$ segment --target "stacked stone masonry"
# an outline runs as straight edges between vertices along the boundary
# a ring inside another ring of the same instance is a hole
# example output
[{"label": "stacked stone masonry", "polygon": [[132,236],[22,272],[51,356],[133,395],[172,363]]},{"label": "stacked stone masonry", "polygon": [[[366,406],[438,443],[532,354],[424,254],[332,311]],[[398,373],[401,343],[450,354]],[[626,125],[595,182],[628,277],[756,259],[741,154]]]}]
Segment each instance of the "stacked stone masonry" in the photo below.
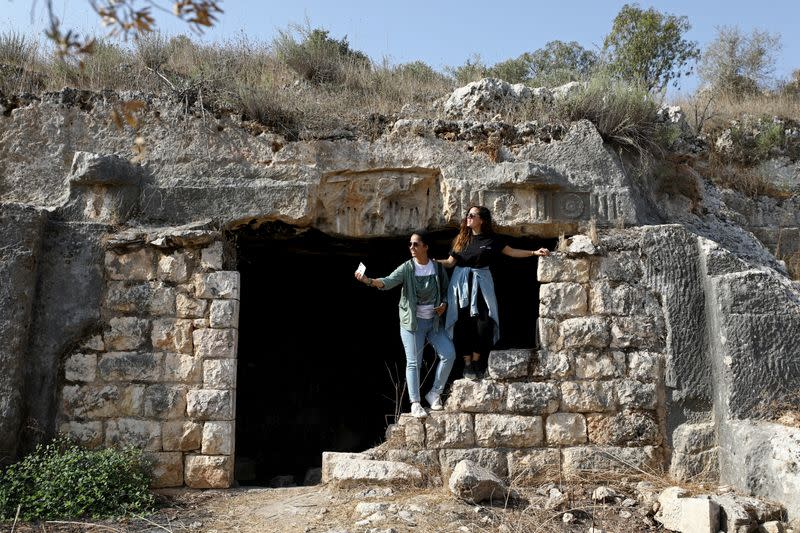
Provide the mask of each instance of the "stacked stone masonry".
[{"label": "stacked stone masonry", "polygon": [[134,445],[145,450],[153,464],[155,486],[162,487],[187,485],[196,488],[226,488],[232,484],[235,425],[236,365],[240,280],[238,271],[223,271],[222,243],[217,241],[204,248],[166,249],[144,244],[137,249],[107,250],[105,258],[106,287],[102,310],[102,329],[89,337],[63,361],[64,383],[61,390],[60,431],[71,435],[90,447]]},{"label": "stacked stone masonry", "polygon": [[519,486],[554,479],[579,477],[591,471],[613,471],[660,470],[665,462],[664,356],[666,331],[660,299],[642,284],[638,257],[626,252],[597,256],[568,257],[560,254],[540,259],[538,273],[540,288],[539,348],[535,350],[508,350],[491,352],[487,377],[481,381],[455,380],[443,412],[432,412],[426,420],[404,415],[387,430],[387,441],[381,448],[383,458],[411,463],[424,472],[438,472],[446,480],[459,460],[470,459]]}]

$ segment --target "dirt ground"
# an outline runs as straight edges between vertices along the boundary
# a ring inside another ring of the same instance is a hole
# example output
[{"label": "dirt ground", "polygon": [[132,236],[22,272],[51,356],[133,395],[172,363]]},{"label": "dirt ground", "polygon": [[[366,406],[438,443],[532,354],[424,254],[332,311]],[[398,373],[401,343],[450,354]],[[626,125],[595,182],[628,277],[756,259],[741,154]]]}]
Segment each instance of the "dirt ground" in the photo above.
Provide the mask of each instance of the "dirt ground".
[{"label": "dirt ground", "polygon": [[[326,533],[398,533],[402,532],[489,533],[587,532],[593,527],[607,532],[656,531],[662,529],[652,518],[651,504],[640,497],[632,485],[618,484],[613,487],[618,496],[605,502],[592,501],[591,495],[596,485],[561,487],[550,484],[517,494],[516,499],[485,505],[477,505],[458,499],[443,488],[396,490],[385,488],[339,489],[325,486],[286,488],[242,488],[204,491],[181,489],[160,491],[158,510],[146,518],[96,522],[53,522],[0,525],[1,533],[69,533],[78,532],[105,533],[134,532],[138,533],[177,532],[217,533],[226,532],[249,533],[277,532]],[[562,496],[553,499],[553,488]]]}]

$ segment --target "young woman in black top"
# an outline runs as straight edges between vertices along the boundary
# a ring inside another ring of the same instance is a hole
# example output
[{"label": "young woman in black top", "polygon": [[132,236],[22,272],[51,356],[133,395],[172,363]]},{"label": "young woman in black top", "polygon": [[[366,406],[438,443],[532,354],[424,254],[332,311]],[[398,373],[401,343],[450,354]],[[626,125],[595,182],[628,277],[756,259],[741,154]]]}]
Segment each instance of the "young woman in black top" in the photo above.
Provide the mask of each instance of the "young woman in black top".
[{"label": "young woman in black top", "polygon": [[448,260],[437,260],[448,268],[455,267],[448,290],[448,305],[445,326],[448,333],[453,338],[457,354],[464,356],[464,377],[474,380],[483,376],[489,351],[499,338],[499,320],[493,279],[489,267],[497,261],[501,254],[516,258],[549,255],[549,250],[542,248],[535,250],[526,250],[510,248],[502,237],[494,233],[490,211],[484,206],[471,206],[454,241]]}]

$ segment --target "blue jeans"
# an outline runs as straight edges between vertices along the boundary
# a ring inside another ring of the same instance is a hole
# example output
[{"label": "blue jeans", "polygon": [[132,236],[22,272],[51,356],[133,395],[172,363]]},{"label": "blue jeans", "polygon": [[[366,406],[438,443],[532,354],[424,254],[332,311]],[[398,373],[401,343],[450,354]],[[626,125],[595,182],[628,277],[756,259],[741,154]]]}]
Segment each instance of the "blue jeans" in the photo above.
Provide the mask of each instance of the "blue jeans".
[{"label": "blue jeans", "polygon": [[417,318],[417,328],[414,332],[400,328],[400,335],[405,350],[407,362],[406,369],[406,380],[411,402],[420,402],[419,390],[420,386],[420,369],[422,365],[424,347],[426,340],[430,342],[437,354],[439,360],[437,365],[434,383],[431,390],[437,394],[441,394],[446,383],[456,356],[454,345],[442,326],[435,332],[433,328],[436,318],[428,319]]}]

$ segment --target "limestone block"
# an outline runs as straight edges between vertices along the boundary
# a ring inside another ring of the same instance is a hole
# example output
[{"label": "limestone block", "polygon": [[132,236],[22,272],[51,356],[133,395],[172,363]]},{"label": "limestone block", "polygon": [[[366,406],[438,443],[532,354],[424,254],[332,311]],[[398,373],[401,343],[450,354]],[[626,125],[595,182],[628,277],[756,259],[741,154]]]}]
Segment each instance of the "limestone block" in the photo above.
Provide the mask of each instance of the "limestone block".
[{"label": "limestone block", "polygon": [[587,412],[610,411],[614,410],[616,406],[613,383],[609,382],[582,381],[561,382],[561,410],[567,412]]},{"label": "limestone block", "polygon": [[574,364],[573,357],[565,353],[560,352],[556,353],[542,350],[537,353],[537,357],[535,363],[533,364],[531,376],[537,379],[549,379],[562,380],[572,375]]},{"label": "limestone block", "polygon": [[478,446],[489,448],[501,447],[510,448],[527,448],[541,445],[543,441],[543,425],[541,416],[527,416],[496,414],[476,414],[475,419],[475,435]]},{"label": "limestone block", "polygon": [[655,383],[643,383],[637,380],[623,379],[615,382],[618,402],[621,408],[654,410],[657,406],[658,401]]},{"label": "limestone block", "polygon": [[513,486],[523,486],[538,485],[546,481],[557,479],[560,473],[561,458],[559,449],[543,449],[515,450],[507,454],[509,483]]},{"label": "limestone block", "polygon": [[154,251],[148,248],[142,248],[138,251],[121,254],[117,254],[113,252],[106,252],[105,259],[106,272],[109,279],[116,280],[143,281],[148,281],[156,278]]},{"label": "limestone block", "polygon": [[[164,354],[164,381],[169,382],[175,382],[191,384],[194,383],[200,383],[203,378],[203,360],[192,355],[169,353]],[[228,388],[212,386],[207,388]]]},{"label": "limestone block", "polygon": [[204,329],[209,327],[209,320],[206,318],[200,318],[196,319],[193,319],[192,322],[194,329]]},{"label": "limestone block", "polygon": [[208,304],[208,300],[193,298],[185,294],[178,293],[176,297],[176,316],[180,318],[204,318]]},{"label": "limestone block", "polygon": [[160,380],[162,374],[161,367],[163,355],[150,353],[128,352],[111,352],[101,356],[98,362],[98,373],[100,378],[105,381],[135,381],[152,382]]},{"label": "limestone block", "polygon": [[209,320],[210,328],[238,328],[239,322],[239,300],[215,300],[211,302]]},{"label": "limestone block", "polygon": [[98,352],[105,351],[105,345],[101,335],[93,335],[80,345],[80,350],[86,350]]},{"label": "limestone block", "polygon": [[162,255],[158,262],[157,274],[159,279],[175,283],[183,283],[187,281],[189,277],[189,262],[185,253],[180,252],[176,252],[170,255]]},{"label": "limestone block", "polygon": [[658,499],[660,507],[654,518],[663,525],[665,529],[677,531],[684,533],[716,533],[719,529],[719,505],[707,498],[690,498],[684,489],[677,487],[669,487],[662,492]]},{"label": "limestone block", "polygon": [[517,414],[545,414],[554,412],[558,410],[560,397],[559,390],[557,386],[551,383],[533,382],[526,383],[508,383],[506,408],[509,412]]},{"label": "limestone block", "polygon": [[491,471],[501,477],[505,477],[508,472],[508,468],[506,454],[496,449],[484,448],[474,448],[472,449],[441,449],[439,452],[439,460],[441,467],[443,479],[448,479],[458,462],[467,459]]},{"label": "limestone block", "polygon": [[562,321],[559,325],[559,330],[558,334],[559,338],[558,343],[558,348],[606,348],[609,344],[610,338],[608,321],[602,317],[586,317],[582,318],[573,318]]},{"label": "limestone block", "polygon": [[447,401],[447,411],[476,412],[491,412],[499,410],[502,406],[504,402],[506,389],[504,384],[499,384],[488,380],[474,381],[463,379],[454,381],[451,390],[450,395]]},{"label": "limestone block", "polygon": [[331,452],[323,451],[322,456],[321,477],[322,483],[328,483],[332,481],[333,470],[337,463],[352,460],[369,460],[369,456],[364,453],[336,452]]},{"label": "limestone block", "polygon": [[207,270],[222,270],[223,266],[223,242],[217,241],[202,250],[201,259],[201,267]]},{"label": "limestone block", "polygon": [[770,522],[765,522],[758,527],[758,533],[786,533],[787,530],[783,522],[779,521],[768,521]]},{"label": "limestone block", "polygon": [[658,468],[660,455],[658,448],[652,446],[636,447],[585,446],[562,448],[562,467],[565,478],[569,480],[585,478],[587,473],[607,474],[611,472],[623,474],[637,474],[641,470],[650,471]]},{"label": "limestone block", "polygon": [[625,377],[626,372],[626,358],[624,352],[616,351],[611,353],[591,351],[582,353],[575,356],[575,377],[579,379],[586,379],[593,380]]},{"label": "limestone block", "polygon": [[469,448],[475,446],[475,432],[473,428],[473,415],[464,413],[431,412],[430,416],[424,421],[427,448]]},{"label": "limestone block", "polygon": [[403,431],[404,445],[411,450],[415,450],[427,447],[426,446],[425,421],[407,414],[403,414],[398,421],[397,426]]},{"label": "limestone block", "polygon": [[145,455],[151,465],[151,471],[152,477],[151,484],[151,488],[155,488],[178,487],[183,485],[183,473],[184,461],[182,452],[150,452]]},{"label": "limestone block", "polygon": [[235,329],[219,329],[206,328],[202,329],[195,329],[193,333],[194,353],[196,357],[209,358],[235,358],[236,354],[238,338],[238,331]]},{"label": "limestone block", "polygon": [[592,274],[593,279],[614,281],[619,282],[632,282],[640,280],[642,276],[641,262],[637,252],[624,251],[610,254],[605,257],[601,257],[595,265]]},{"label": "limestone block", "polygon": [[144,346],[148,338],[150,324],[148,320],[132,317],[114,317],[109,320],[110,329],[104,332],[104,341],[107,349],[113,351],[134,350]]},{"label": "limestone block", "polygon": [[149,314],[153,316],[174,316],[176,312],[176,293],[174,288],[158,284],[152,284],[152,290],[148,308]]},{"label": "limestone block", "polygon": [[193,327],[192,320],[188,319],[170,319],[158,319],[153,322],[151,337],[153,349],[171,352],[189,354],[193,354]]},{"label": "limestone block", "polygon": [[144,389],[144,385],[93,385],[77,386],[67,385],[62,388],[62,411],[68,418],[103,418],[117,416],[141,416]]},{"label": "limestone block", "polygon": [[586,419],[582,414],[572,413],[553,413],[547,417],[546,426],[545,431],[548,445],[568,445],[585,444],[587,441],[587,430]]},{"label": "limestone block", "polygon": [[205,455],[232,455],[234,450],[234,429],[233,422],[210,421],[204,423],[202,435],[202,453]]},{"label": "limestone block", "polygon": [[663,379],[664,371],[664,362],[665,358],[662,354],[649,352],[632,352],[628,354],[628,377],[643,382],[659,382]]},{"label": "limestone block", "polygon": [[102,423],[98,421],[82,422],[69,421],[62,423],[59,427],[59,433],[70,436],[82,445],[90,449],[100,447],[103,442],[103,432]]},{"label": "limestone block", "polygon": [[184,421],[169,421],[162,423],[162,448],[166,451],[187,451],[200,450],[202,443],[203,423]]},{"label": "limestone block", "polygon": [[623,412],[612,415],[599,414],[595,413],[586,415],[589,439],[591,443],[612,445],[629,446],[658,445],[662,442],[657,422],[652,414],[643,412],[633,411],[635,412]]},{"label": "limestone block", "polygon": [[236,373],[237,371],[235,359],[208,359],[203,361],[203,387],[209,389],[236,389]]},{"label": "limestone block", "polygon": [[186,455],[185,457],[184,478],[185,484],[191,488],[226,488],[230,487],[233,481],[233,456]]},{"label": "limestone block", "polygon": [[95,380],[97,367],[97,354],[92,354],[79,353],[69,356],[66,360],[64,366],[65,380],[76,382],[91,382]]},{"label": "limestone block", "polygon": [[134,314],[147,314],[157,316],[174,315],[176,294],[174,288],[167,286],[160,282],[151,282],[132,284],[121,281],[112,281],[108,283],[104,304],[105,308],[111,311]]},{"label": "limestone block", "polygon": [[612,317],[611,334],[611,348],[639,348],[647,350],[659,350],[664,348],[665,331],[663,320],[652,317]]},{"label": "limestone block", "polygon": [[715,426],[713,422],[691,424],[685,423],[680,425],[672,432],[672,446],[674,451],[678,453],[692,454],[708,450],[718,445]]},{"label": "limestone block", "polygon": [[588,259],[571,259],[552,255],[538,258],[537,274],[537,278],[541,283],[562,282],[570,282],[585,283],[589,281],[590,265]]},{"label": "limestone block", "polygon": [[238,271],[222,271],[195,275],[196,297],[210,299],[239,299],[240,295],[240,275]]},{"label": "limestone block", "polygon": [[448,481],[448,486],[451,492],[458,497],[476,503],[487,501],[505,499],[508,489],[504,481],[491,471],[468,460],[462,460],[455,467]]},{"label": "limestone block", "polygon": [[730,533],[746,533],[754,531],[758,528],[758,522],[748,511],[745,501],[740,500],[735,494],[712,494],[709,498],[720,507],[721,530]]},{"label": "limestone block", "polygon": [[440,468],[439,465],[438,450],[399,450],[391,449],[386,451],[384,459],[390,461],[396,461],[406,463],[419,468],[421,471],[429,473],[438,472]]},{"label": "limestone block", "polygon": [[340,487],[348,487],[361,486],[365,484],[372,485],[383,485],[404,487],[421,485],[423,480],[422,474],[418,468],[401,462],[355,459],[342,459],[336,461],[332,466],[330,473],[329,481]]},{"label": "limestone block", "polygon": [[553,318],[582,316],[587,314],[587,294],[583,285],[576,283],[564,282],[542,284],[540,288],[540,299],[539,312],[540,316]]},{"label": "limestone block", "polygon": [[537,321],[537,332],[539,345],[543,350],[556,351],[558,342],[559,336],[558,320],[540,317]]},{"label": "limestone block", "polygon": [[218,390],[198,389],[188,391],[187,396],[187,413],[190,419],[197,420],[233,420],[233,395],[231,391],[227,390]]},{"label": "limestone block", "polygon": [[106,422],[106,427],[105,446],[110,447],[117,447],[132,446],[148,451],[161,451],[161,426],[159,422],[153,421],[147,421],[129,418],[123,418],[121,419],[113,419]]},{"label": "limestone block", "polygon": [[532,350],[518,349],[512,350],[495,350],[489,353],[488,368],[489,376],[494,379],[511,379],[524,377],[528,375],[528,371],[533,355]]},{"label": "limestone block", "polygon": [[658,304],[650,294],[642,287],[636,287],[626,284],[611,283],[607,281],[597,281],[592,286],[590,293],[590,310],[591,314],[604,315],[639,316],[653,313],[659,308]]},{"label": "limestone block", "polygon": [[145,389],[143,401],[144,416],[161,420],[176,419],[184,419],[186,416],[186,390],[184,387],[159,384],[149,386]]},{"label": "limestone block", "polygon": [[590,237],[585,235],[575,235],[567,240],[568,244],[567,254],[571,257],[585,255],[596,255],[598,252]]},{"label": "limestone block", "polygon": [[703,482],[716,482],[719,478],[719,448],[713,448],[705,451],[689,454],[673,452],[671,456],[671,460],[669,468],[669,473],[672,478],[680,481]]}]

